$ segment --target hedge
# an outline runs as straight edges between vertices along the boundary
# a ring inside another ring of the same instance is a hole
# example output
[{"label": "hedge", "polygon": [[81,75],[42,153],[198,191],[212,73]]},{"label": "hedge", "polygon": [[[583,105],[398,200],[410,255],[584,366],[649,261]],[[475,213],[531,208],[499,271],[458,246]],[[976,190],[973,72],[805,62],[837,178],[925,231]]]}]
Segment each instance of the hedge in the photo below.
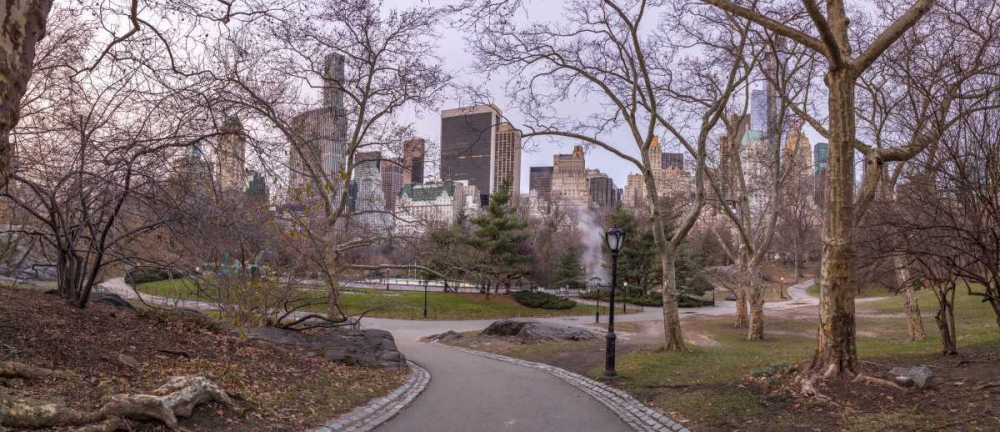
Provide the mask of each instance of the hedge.
[{"label": "hedge", "polygon": [[513,294],[514,300],[521,305],[532,308],[555,310],[566,310],[571,309],[576,306],[576,302],[572,300],[563,298],[546,293],[529,291],[520,291]]}]

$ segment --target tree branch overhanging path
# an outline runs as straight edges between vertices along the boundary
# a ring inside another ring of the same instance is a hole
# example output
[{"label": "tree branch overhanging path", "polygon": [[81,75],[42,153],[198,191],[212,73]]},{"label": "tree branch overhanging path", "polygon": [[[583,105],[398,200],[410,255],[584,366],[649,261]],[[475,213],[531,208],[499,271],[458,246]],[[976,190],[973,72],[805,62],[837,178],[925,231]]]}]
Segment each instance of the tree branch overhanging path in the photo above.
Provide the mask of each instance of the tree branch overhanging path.
[{"label": "tree branch overhanging path", "polygon": [[[742,58],[749,45],[748,21],[727,19],[720,15],[709,17],[723,24],[733,37],[687,34],[671,30],[673,25],[694,26],[700,18],[687,18],[681,13],[666,13],[662,5],[644,1],[630,2],[603,0],[564,3],[563,21],[555,24],[525,11],[539,3],[519,0],[469,0],[463,3],[461,24],[471,36],[467,39],[477,58],[476,70],[486,74],[503,69],[511,74],[506,86],[510,98],[528,119],[523,137],[539,141],[555,138],[571,139],[608,152],[641,170],[649,217],[660,259],[663,284],[663,317],[667,350],[686,351],[678,316],[676,265],[678,249],[699,218],[706,201],[704,183],[707,170],[707,145],[719,126],[732,96],[748,85],[750,72]],[[648,153],[659,133],[687,151],[695,163],[694,190],[674,231],[670,233],[663,186],[656,183],[651,169],[660,163],[659,156]],[[599,105],[603,108],[590,115],[557,112],[553,105],[586,97],[589,105]],[[684,58],[684,45],[701,47],[706,53],[703,59]],[[624,130],[630,139],[626,145],[607,139],[613,129]]]}]

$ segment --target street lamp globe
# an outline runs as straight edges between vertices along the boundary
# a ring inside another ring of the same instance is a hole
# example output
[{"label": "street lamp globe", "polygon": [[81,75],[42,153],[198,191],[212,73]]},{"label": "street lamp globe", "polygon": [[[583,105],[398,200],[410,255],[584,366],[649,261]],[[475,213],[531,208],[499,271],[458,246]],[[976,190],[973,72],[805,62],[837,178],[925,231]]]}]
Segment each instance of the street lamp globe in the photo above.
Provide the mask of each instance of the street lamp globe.
[{"label": "street lamp globe", "polygon": [[624,232],[619,226],[615,226],[607,231],[606,236],[606,242],[611,253],[614,254],[618,254],[623,244],[624,236]]}]

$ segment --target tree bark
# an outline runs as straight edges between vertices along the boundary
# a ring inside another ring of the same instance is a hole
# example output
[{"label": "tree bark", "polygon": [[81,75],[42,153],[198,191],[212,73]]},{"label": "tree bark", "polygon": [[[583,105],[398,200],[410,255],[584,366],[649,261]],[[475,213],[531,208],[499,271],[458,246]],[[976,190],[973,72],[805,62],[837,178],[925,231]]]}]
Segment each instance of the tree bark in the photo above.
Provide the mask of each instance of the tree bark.
[{"label": "tree bark", "polygon": [[[935,316],[935,320],[938,326],[940,332],[942,345],[942,355],[957,355],[957,350],[956,331],[954,319],[953,304],[954,289],[936,289],[936,295],[938,299],[939,309]],[[949,292],[953,294],[949,300]]]},{"label": "tree bark", "polygon": [[8,0],[0,11],[0,20],[3,24],[0,28],[0,187],[6,186],[11,173],[12,149],[10,143],[10,134],[18,122],[20,104],[33,70],[35,54],[36,43],[44,37],[47,19],[52,6],[52,0]]},{"label": "tree bark", "polygon": [[820,309],[820,325],[818,332],[816,348],[810,369],[829,377],[841,374],[856,375],[858,362],[855,321],[855,292],[852,280],[852,269],[854,254],[852,245],[853,199],[855,178],[853,141],[855,134],[854,92],[856,80],[850,65],[829,71],[825,79],[829,90],[830,135],[828,167],[829,178],[825,188],[824,239],[822,258]]},{"label": "tree bark", "polygon": [[764,290],[758,276],[759,264],[754,264],[748,268],[747,287],[750,305],[749,323],[748,328],[747,340],[752,341],[763,340],[764,336],[764,312],[763,308],[764,302]]},{"label": "tree bark", "polygon": [[663,291],[662,295],[663,301],[663,315],[665,336],[666,342],[665,349],[668,351],[688,351],[684,342],[680,325],[677,295],[675,258],[671,250],[671,253],[662,253],[661,258],[663,273]]},{"label": "tree bark", "polygon": [[749,275],[745,255],[741,252],[740,261],[737,266],[737,274],[738,280],[737,287],[735,291],[736,301],[736,307],[735,328],[748,328],[749,324],[747,302],[748,298]]}]

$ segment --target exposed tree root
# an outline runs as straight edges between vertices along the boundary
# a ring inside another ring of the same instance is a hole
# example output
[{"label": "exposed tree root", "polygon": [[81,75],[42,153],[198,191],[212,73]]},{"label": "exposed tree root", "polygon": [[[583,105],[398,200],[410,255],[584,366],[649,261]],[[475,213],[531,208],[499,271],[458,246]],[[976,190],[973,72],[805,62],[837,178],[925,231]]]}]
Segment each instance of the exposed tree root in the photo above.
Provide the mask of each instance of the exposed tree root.
[{"label": "exposed tree root", "polygon": [[990,381],[992,382],[987,382],[979,385],[974,388],[974,390],[978,391],[987,389],[989,388],[1000,387],[1000,381]]},{"label": "exposed tree root", "polygon": [[161,421],[174,430],[178,429],[178,417],[188,417],[196,405],[213,401],[220,403],[231,409],[235,407],[232,399],[220,388],[205,378],[198,376],[173,377],[165,384],[150,394],[121,394],[112,396],[110,401],[97,411],[91,412],[83,412],[54,404],[39,403],[25,400],[0,397],[0,426],[19,428],[33,428],[75,426],[87,426],[86,432],[105,432],[112,431],[128,426],[124,419],[133,419],[140,420],[153,419]]},{"label": "exposed tree root", "polygon": [[902,389],[902,387],[895,383],[884,379],[868,376],[863,374],[858,374],[852,382],[864,382],[869,384],[876,385],[891,387],[899,389]]},{"label": "exposed tree root", "polygon": [[60,378],[69,378],[74,376],[72,373],[31,366],[17,362],[0,362],[0,377],[7,378],[42,379],[53,377]]}]

